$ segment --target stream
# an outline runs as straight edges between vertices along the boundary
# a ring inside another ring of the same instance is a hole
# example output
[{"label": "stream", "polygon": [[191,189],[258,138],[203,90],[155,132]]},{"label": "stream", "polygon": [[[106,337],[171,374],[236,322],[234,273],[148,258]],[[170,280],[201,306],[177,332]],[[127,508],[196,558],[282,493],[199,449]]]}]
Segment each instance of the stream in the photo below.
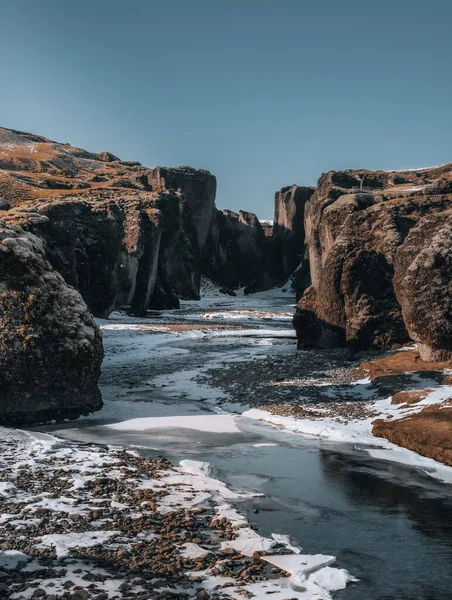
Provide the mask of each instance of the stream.
[{"label": "stream", "polygon": [[[337,564],[361,580],[334,596],[344,600],[450,600],[452,596],[452,487],[434,480],[419,470],[399,464],[371,459],[365,451],[348,444],[335,444],[307,438],[240,416],[247,406],[246,400],[231,399],[217,386],[200,382],[198,376],[213,368],[228,371],[228,363],[272,357],[279,361],[294,357],[297,351],[290,320],[293,307],[290,295],[282,293],[246,297],[205,299],[199,302],[185,302],[180,310],[155,313],[144,319],[136,319],[115,314],[111,319],[99,321],[103,331],[106,355],[101,382],[105,408],[97,414],[71,422],[40,427],[41,431],[77,441],[133,446],[146,455],[162,454],[175,461],[189,457],[211,463],[214,475],[234,487],[263,492],[263,497],[239,505],[261,534],[288,533],[305,552],[336,555]],[[149,417],[156,418],[152,426],[146,421]]]}]

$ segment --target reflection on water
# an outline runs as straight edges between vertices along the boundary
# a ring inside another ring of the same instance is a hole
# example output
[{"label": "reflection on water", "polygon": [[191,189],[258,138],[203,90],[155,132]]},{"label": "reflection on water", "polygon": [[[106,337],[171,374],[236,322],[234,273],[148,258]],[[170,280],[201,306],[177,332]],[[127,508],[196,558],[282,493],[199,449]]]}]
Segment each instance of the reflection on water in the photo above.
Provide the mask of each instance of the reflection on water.
[{"label": "reflection on water", "polygon": [[315,448],[281,446],[277,448],[262,448],[252,454],[243,449],[230,450],[227,454],[206,456],[215,467],[219,476],[231,483],[249,480],[247,485],[267,495],[246,505],[249,519],[265,534],[276,532],[290,533],[307,553],[330,553],[337,556],[339,564],[361,579],[360,583],[349,587],[337,596],[342,600],[452,600],[452,490],[399,465],[382,464],[362,456]]}]

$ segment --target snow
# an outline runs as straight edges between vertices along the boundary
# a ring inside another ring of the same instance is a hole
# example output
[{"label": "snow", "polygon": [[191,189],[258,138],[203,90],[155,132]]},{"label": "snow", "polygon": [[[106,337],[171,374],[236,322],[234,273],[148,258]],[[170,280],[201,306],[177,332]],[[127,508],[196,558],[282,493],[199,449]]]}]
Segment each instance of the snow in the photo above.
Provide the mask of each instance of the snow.
[{"label": "snow", "polygon": [[121,531],[107,531],[99,530],[99,531],[59,534],[49,534],[41,537],[41,542],[34,547],[38,549],[50,547],[54,547],[58,559],[62,558],[70,555],[70,550],[76,547],[85,548],[95,546],[100,544],[104,544],[109,541],[114,537],[121,535]]},{"label": "snow", "polygon": [[248,525],[247,519],[238,511],[229,504],[225,503],[217,507],[217,513],[216,515],[218,519],[226,518],[226,520],[230,522],[232,526],[244,527]]},{"label": "snow", "polygon": [[276,540],[267,538],[261,536],[249,527],[239,529],[237,539],[233,540],[228,540],[222,543],[220,547],[223,550],[230,548],[248,557],[252,557],[255,552],[268,552],[277,544]]},{"label": "snow", "polygon": [[397,169],[386,171],[389,172],[401,172],[401,173],[405,172],[409,172],[426,171],[431,169],[440,168],[447,165],[449,163],[444,163],[446,164],[433,166],[416,168],[401,169]]},{"label": "snow", "polygon": [[291,312],[262,311],[248,310],[243,309],[243,310],[213,311],[203,313],[202,316],[207,320],[218,320],[247,321],[252,320],[253,322],[257,318],[265,320],[293,320],[293,313]]},{"label": "snow", "polygon": [[398,405],[391,404],[392,397],[369,403],[369,408],[379,414],[359,420],[355,419],[333,418],[329,416],[317,418],[322,409],[316,409],[317,417],[312,419],[279,416],[260,409],[251,409],[244,412],[242,416],[251,419],[270,423],[290,432],[336,442],[353,444],[365,451],[374,458],[409,465],[419,469],[431,476],[447,483],[452,483],[452,467],[447,466],[432,459],[423,457],[412,451],[398,446],[382,438],[377,438],[372,435],[372,423],[376,418],[391,419],[406,417],[418,412],[428,405],[441,403],[452,396],[452,386],[443,385],[427,394],[425,398],[416,404],[403,408]]},{"label": "snow", "polygon": [[193,543],[185,543],[180,549],[181,554],[184,558],[193,559],[191,560],[201,559],[211,554],[211,552],[201,547],[197,544]]},{"label": "snow", "polygon": [[184,472],[192,475],[196,475],[208,477],[211,472],[211,465],[207,462],[198,461],[186,459],[179,462],[180,470]]},{"label": "snow", "polygon": [[154,417],[140,418],[136,418],[106,425],[107,428],[124,431],[149,431],[153,429],[172,428],[182,428],[205,432],[220,433],[235,433],[240,432],[236,424],[237,417],[230,415],[198,415],[194,416]]},{"label": "snow", "polygon": [[310,574],[324,567],[334,564],[336,560],[334,556],[330,556],[318,554],[314,555],[297,554],[295,555],[272,555],[262,556],[263,560],[280,569],[290,573],[292,582],[297,586],[302,585]]},{"label": "snow", "polygon": [[6,482],[0,481],[0,496],[4,497],[5,498],[9,498],[15,496],[17,492],[17,489],[15,485],[10,482]]}]

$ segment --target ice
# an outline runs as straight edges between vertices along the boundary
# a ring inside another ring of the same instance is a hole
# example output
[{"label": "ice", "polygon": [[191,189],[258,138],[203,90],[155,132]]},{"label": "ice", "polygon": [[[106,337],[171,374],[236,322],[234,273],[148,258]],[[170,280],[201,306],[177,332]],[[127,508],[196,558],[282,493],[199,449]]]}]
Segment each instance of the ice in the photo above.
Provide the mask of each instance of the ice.
[{"label": "ice", "polygon": [[209,476],[211,472],[211,465],[207,462],[198,461],[186,459],[181,461],[180,461],[179,465],[181,470],[186,473],[193,474],[191,475]]},{"label": "ice", "polygon": [[20,551],[12,550],[0,551],[0,569],[16,569],[21,563],[25,563],[29,560],[29,556]]},{"label": "ice", "polygon": [[[335,419],[329,416],[312,419],[279,416],[260,409],[251,409],[244,412],[242,417],[258,420],[273,424],[289,432],[301,434],[307,437],[314,437],[330,441],[355,444],[375,459],[406,464],[420,469],[427,474],[446,483],[452,483],[452,467],[447,466],[432,459],[423,457],[412,451],[398,446],[382,438],[377,438],[372,435],[372,423],[377,418],[395,419],[409,416],[418,412],[428,405],[439,404],[452,397],[452,385],[442,385],[427,394],[423,400],[403,409],[398,405],[391,404],[392,397],[370,403],[369,407],[379,415],[360,419]],[[354,383],[367,385],[368,379]],[[321,414],[322,409],[316,409],[317,414]],[[425,386],[425,380],[419,382]]]},{"label": "ice", "polygon": [[321,568],[334,564],[337,559],[333,556],[323,555],[319,554],[313,555],[297,554],[295,555],[267,555],[262,557],[263,560],[282,570],[291,574],[292,581],[297,585],[302,585],[308,576]]},{"label": "ice", "polygon": [[300,554],[301,550],[301,549],[295,546],[291,545],[290,538],[288,535],[282,534],[278,534],[272,533],[272,538],[277,542],[285,545],[288,549],[292,551],[296,554]]}]

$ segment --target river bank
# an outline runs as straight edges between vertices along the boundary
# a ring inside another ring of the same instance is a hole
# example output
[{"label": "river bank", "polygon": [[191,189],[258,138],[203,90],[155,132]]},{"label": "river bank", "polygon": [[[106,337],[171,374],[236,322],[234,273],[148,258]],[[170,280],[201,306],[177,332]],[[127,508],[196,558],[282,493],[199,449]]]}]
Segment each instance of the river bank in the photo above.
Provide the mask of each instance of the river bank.
[{"label": "river bank", "polygon": [[0,495],[2,515],[0,521],[0,597],[16,600],[39,598],[50,600],[91,598],[97,600],[132,598],[143,600],[170,598],[222,599],[263,598],[270,594],[276,599],[289,598],[300,600],[331,598],[330,592],[344,588],[353,578],[343,569],[334,568],[335,558],[331,556],[302,554],[301,549],[291,544],[288,536],[276,535],[266,538],[254,531],[245,517],[229,504],[259,496],[252,492],[230,490],[223,482],[211,477],[209,464],[185,459],[176,468],[165,458],[145,458],[125,449],[92,445],[84,446],[59,440],[48,435],[28,434],[13,430],[1,430],[1,450]]},{"label": "river bank", "polygon": [[[288,292],[262,297],[212,298],[184,303],[180,310],[151,313],[147,319],[135,319],[118,313],[108,320],[100,320],[106,353],[101,384],[105,406],[101,411],[81,420],[37,427],[63,439],[123,446],[138,453],[143,458],[154,458],[156,452],[170,459],[175,466],[185,459],[211,463],[213,477],[226,483],[230,489],[245,489],[256,495],[235,507],[269,540],[272,533],[292,535],[293,545],[302,546],[307,554],[335,555],[339,565],[361,581],[333,594],[342,600],[432,600],[449,600],[450,585],[449,566],[452,559],[452,495],[448,488],[419,468],[372,457],[369,451],[382,449],[382,440],[374,439],[341,444],[323,437],[301,436],[242,415],[259,405],[284,404],[295,398],[300,406],[313,407],[321,402],[344,405],[352,400],[357,411],[363,403],[385,400],[389,386],[398,383],[392,378],[375,387],[355,370],[356,362],[342,351],[298,352],[290,321],[293,300]],[[288,589],[285,599],[293,597]]]}]

